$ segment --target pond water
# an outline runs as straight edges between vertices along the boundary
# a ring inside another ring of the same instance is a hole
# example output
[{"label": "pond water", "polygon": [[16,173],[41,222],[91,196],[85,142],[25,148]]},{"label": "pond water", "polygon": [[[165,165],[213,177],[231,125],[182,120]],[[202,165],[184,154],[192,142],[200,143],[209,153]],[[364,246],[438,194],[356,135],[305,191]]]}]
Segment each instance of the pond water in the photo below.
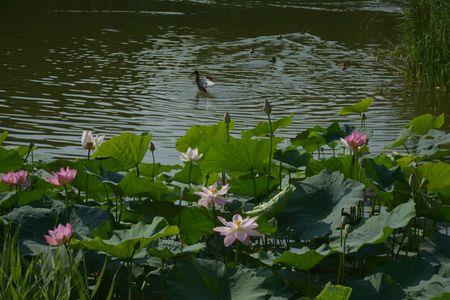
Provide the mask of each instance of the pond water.
[{"label": "pond water", "polygon": [[[174,148],[175,140],[193,124],[211,124],[221,119],[227,110],[236,122],[236,129],[247,128],[266,118],[261,109],[265,98],[273,102],[275,118],[295,112],[294,124],[282,134],[291,138],[302,129],[316,125],[328,125],[333,121],[343,120],[338,113],[341,107],[368,96],[375,98],[375,105],[368,114],[367,126],[375,132],[370,144],[378,151],[395,136],[402,126],[415,115],[426,112],[449,112],[449,97],[423,92],[407,92],[400,71],[401,63],[388,58],[398,40],[395,28],[400,8],[382,1],[344,1],[340,0],[314,1],[176,1],[111,0],[95,1],[32,1],[2,0],[0,4],[0,127],[10,133],[9,144],[37,143],[40,158],[71,156],[85,154],[79,145],[82,129],[92,129],[110,136],[125,130],[136,132],[153,131],[159,161],[176,162],[178,156]],[[191,73],[195,70],[214,76],[216,84],[208,94],[198,94]],[[248,53],[252,43],[257,51],[253,54]],[[353,117],[350,121],[358,125],[358,117]],[[268,62],[273,55],[277,58],[275,63]],[[345,62],[349,68],[341,70]]]}]

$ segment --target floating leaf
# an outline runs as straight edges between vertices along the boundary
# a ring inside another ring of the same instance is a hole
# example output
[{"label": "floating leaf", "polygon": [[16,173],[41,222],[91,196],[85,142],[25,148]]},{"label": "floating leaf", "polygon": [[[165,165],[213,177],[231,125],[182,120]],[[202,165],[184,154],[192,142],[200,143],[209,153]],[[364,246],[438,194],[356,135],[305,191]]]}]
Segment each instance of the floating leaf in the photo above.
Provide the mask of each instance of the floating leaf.
[{"label": "floating leaf", "polygon": [[241,132],[241,136],[244,138],[259,137],[270,136],[272,128],[272,132],[275,132],[278,128],[282,128],[289,127],[291,124],[293,116],[293,113],[288,116],[272,122],[272,127],[270,127],[270,126],[269,122],[260,122],[255,128]]},{"label": "floating leaf", "polygon": [[90,239],[86,239],[76,242],[75,246],[79,245],[87,249],[103,252],[122,260],[129,259],[136,253],[147,247],[151,242],[159,238],[177,234],[178,230],[177,226],[169,226],[168,222],[163,217],[155,217],[151,224],[147,224],[140,222],[134,225],[129,229],[115,230],[111,238],[104,240],[100,238]]},{"label": "floating leaf", "polygon": [[300,249],[292,248],[288,251],[286,251],[279,257],[274,260],[275,263],[280,263],[294,268],[298,270],[307,271],[315,267],[319,263],[327,256],[332,252],[327,245],[323,244],[323,245],[316,249],[311,249],[306,246]]},{"label": "floating leaf", "polygon": [[[350,253],[358,251],[361,248],[366,245],[371,245],[383,243],[392,233],[396,229],[402,228],[408,225],[409,221],[415,216],[414,200],[410,200],[409,202],[399,205],[389,213],[384,211],[380,213],[380,215],[373,216],[364,221],[362,224],[354,228],[348,236],[346,243],[346,253]],[[337,236],[329,245],[334,249],[341,251],[340,240]]]},{"label": "floating leaf", "polygon": [[295,190],[288,199],[288,203],[283,211],[277,217],[279,227],[293,229],[299,239],[304,239],[308,240],[330,234],[332,230],[340,225],[341,213],[343,209],[348,210],[359,202],[364,200],[364,185],[356,181],[350,179],[346,179],[342,174],[336,172],[332,173],[323,170],[319,175],[313,176],[294,184]]},{"label": "floating leaf", "polygon": [[340,112],[341,115],[347,115],[353,113],[361,114],[362,113],[366,112],[373,102],[373,99],[371,98],[365,98],[354,104],[353,105],[342,108]]},{"label": "floating leaf", "polygon": [[112,157],[120,164],[123,170],[128,170],[137,166],[141,163],[147,151],[149,143],[152,137],[151,134],[136,135],[136,134],[129,132],[124,132],[119,135],[112,138],[103,143],[92,156],[97,158],[104,157]]},{"label": "floating leaf", "polygon": [[270,293],[264,286],[264,282],[269,276],[269,272],[256,269],[252,269],[240,268],[234,271],[227,271],[223,263],[210,260],[200,259],[190,259],[179,263],[174,266],[168,277],[170,299],[184,300],[199,299],[244,300],[264,300]]},{"label": "floating leaf", "polygon": [[352,289],[348,287],[340,285],[334,285],[329,282],[325,286],[325,287],[321,292],[315,299],[316,300],[347,300],[349,299],[352,292]]},{"label": "floating leaf", "polygon": [[376,163],[375,159],[363,159],[361,164],[366,175],[372,182],[376,184],[385,191],[392,192],[394,188],[394,183],[398,182],[408,187],[408,183],[404,177],[399,166],[388,169],[383,165]]}]

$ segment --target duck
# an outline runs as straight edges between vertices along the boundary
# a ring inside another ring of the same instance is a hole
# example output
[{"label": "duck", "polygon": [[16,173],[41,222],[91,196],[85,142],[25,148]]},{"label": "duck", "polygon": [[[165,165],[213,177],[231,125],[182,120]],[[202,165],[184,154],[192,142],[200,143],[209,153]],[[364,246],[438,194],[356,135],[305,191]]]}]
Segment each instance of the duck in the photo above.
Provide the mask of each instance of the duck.
[{"label": "duck", "polygon": [[252,43],[250,50],[249,49],[249,54],[255,54],[256,50],[255,52],[255,48],[253,44]]},{"label": "duck", "polygon": [[271,60],[269,60],[269,62],[274,63],[276,63],[276,59],[275,56],[272,56]]},{"label": "duck", "polygon": [[207,88],[214,86],[216,84],[213,82],[213,78],[209,76],[201,77],[200,76],[198,71],[196,69],[194,72],[195,76],[195,80],[199,91],[203,92],[207,92]]}]

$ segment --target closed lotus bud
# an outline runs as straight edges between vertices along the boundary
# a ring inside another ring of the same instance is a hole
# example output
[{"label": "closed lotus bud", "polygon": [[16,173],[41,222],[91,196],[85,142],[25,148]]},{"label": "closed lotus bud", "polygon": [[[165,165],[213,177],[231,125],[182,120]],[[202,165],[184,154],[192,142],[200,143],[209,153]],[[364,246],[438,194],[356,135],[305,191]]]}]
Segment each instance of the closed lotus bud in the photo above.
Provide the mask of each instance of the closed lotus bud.
[{"label": "closed lotus bud", "polygon": [[149,150],[152,152],[154,152],[156,148],[155,147],[154,143],[152,142],[150,142],[149,146]]},{"label": "closed lotus bud", "polygon": [[361,116],[361,120],[364,121],[368,118],[366,116],[365,113],[362,113]]},{"label": "closed lotus bud", "polygon": [[227,112],[226,111],[223,117],[223,119],[225,123],[226,124],[228,125],[230,123],[231,119],[231,117],[229,113]]},{"label": "closed lotus bud", "polygon": [[266,99],[264,105],[263,109],[266,114],[271,114],[272,110],[272,106],[270,102]]},{"label": "closed lotus bud", "polygon": [[413,186],[416,180],[416,176],[415,173],[412,173],[409,178],[408,182],[410,187],[414,187]]}]

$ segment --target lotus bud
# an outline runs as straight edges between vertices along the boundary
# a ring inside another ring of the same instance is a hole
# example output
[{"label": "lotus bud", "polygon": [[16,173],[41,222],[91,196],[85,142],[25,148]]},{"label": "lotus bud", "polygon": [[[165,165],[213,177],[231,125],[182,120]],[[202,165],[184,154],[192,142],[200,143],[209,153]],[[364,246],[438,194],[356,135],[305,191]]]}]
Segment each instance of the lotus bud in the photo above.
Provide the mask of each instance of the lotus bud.
[{"label": "lotus bud", "polygon": [[364,121],[368,118],[366,116],[365,113],[362,113],[361,116],[361,120]]},{"label": "lotus bud", "polygon": [[263,109],[265,113],[269,115],[270,113],[271,115],[272,110],[272,106],[270,102],[266,99],[264,105]]},{"label": "lotus bud", "polygon": [[149,146],[149,150],[152,152],[154,152],[156,148],[153,142],[150,142]]},{"label": "lotus bud", "polygon": [[230,123],[231,119],[231,117],[229,113],[227,112],[226,111],[223,117],[223,119],[226,125],[228,125]]}]

